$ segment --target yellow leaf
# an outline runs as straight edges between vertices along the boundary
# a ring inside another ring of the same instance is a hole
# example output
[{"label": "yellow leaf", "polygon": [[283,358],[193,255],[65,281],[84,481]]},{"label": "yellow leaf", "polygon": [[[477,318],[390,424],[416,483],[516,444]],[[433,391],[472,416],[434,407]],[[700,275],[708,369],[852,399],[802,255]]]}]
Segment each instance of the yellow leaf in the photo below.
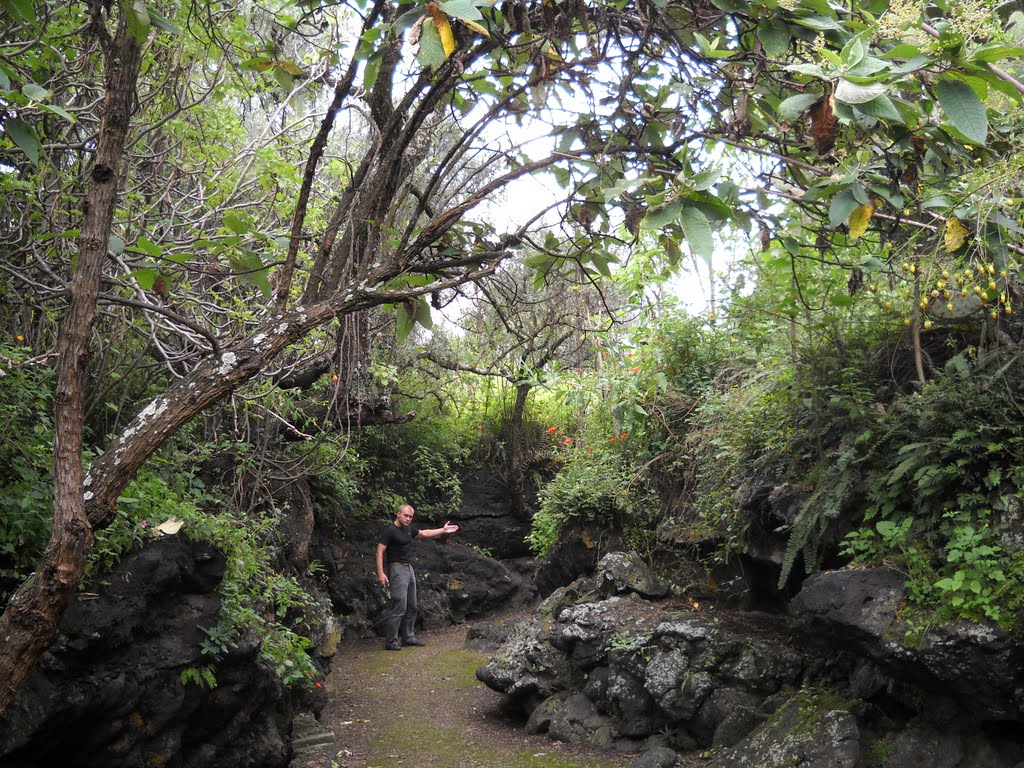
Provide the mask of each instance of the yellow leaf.
[{"label": "yellow leaf", "polygon": [[970,233],[968,229],[964,226],[957,217],[953,216],[947,220],[944,236],[944,241],[947,251],[953,252],[959,249],[964,243]]},{"label": "yellow leaf", "polygon": [[448,57],[454,52],[456,45],[453,31],[448,18],[434,2],[427,2],[427,8],[432,17],[440,37],[445,56]]},{"label": "yellow leaf", "polygon": [[474,21],[466,19],[458,19],[461,23],[470,29],[490,39],[489,29]]},{"label": "yellow leaf", "polygon": [[869,223],[874,211],[874,205],[861,205],[857,206],[850,215],[847,223],[850,239],[855,241],[861,237],[867,230]]},{"label": "yellow leaf", "polygon": [[303,72],[301,67],[293,61],[289,59],[282,59],[278,62],[278,66],[285,72],[294,77],[302,76]]},{"label": "yellow leaf", "polygon": [[172,535],[177,533],[183,525],[183,521],[174,518],[170,518],[158,526],[156,526],[153,532],[153,536],[168,535]]}]

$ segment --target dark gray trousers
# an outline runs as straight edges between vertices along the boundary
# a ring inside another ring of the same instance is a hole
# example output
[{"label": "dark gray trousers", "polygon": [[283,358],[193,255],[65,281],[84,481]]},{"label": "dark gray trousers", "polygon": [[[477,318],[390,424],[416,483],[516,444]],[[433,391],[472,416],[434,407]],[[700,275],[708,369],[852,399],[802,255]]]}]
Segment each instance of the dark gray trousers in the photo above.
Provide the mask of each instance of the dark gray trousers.
[{"label": "dark gray trousers", "polygon": [[415,638],[415,624],[417,613],[417,587],[414,569],[410,563],[393,563],[388,566],[389,587],[391,598],[391,611],[385,623],[385,636],[387,641],[408,640]]}]

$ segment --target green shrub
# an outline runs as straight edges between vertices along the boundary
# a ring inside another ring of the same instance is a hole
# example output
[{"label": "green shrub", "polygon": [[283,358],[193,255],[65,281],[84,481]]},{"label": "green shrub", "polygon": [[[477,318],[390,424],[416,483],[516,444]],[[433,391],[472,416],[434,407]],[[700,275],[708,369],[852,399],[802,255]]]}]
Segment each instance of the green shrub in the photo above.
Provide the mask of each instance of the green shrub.
[{"label": "green shrub", "polygon": [[52,372],[48,368],[22,367],[17,365],[25,359],[25,349],[0,345],[0,359],[5,360],[0,378],[0,422],[7,431],[9,439],[0,440],[0,597],[5,602],[13,590],[36,566],[49,538],[52,515],[52,456],[53,434],[52,409]]},{"label": "green shrub", "polygon": [[602,527],[619,528],[643,550],[648,543],[645,533],[651,531],[660,514],[660,504],[648,481],[633,469],[627,453],[591,446],[567,447],[563,452],[565,462],[555,478],[540,491],[540,506],[531,523],[531,532],[527,538],[532,550],[542,555],[548,552],[566,523],[572,520],[589,522]]}]

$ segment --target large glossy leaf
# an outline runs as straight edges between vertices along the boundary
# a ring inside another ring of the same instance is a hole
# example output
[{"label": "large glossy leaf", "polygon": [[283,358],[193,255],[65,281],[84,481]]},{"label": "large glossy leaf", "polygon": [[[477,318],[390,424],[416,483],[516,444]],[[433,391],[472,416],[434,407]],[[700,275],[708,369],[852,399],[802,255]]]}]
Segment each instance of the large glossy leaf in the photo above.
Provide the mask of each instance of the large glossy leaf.
[{"label": "large glossy leaf", "polygon": [[886,93],[887,87],[884,83],[859,84],[853,83],[844,78],[839,81],[834,94],[837,100],[852,105],[859,105],[873,100]]},{"label": "large glossy leaf", "polygon": [[830,205],[829,214],[830,223],[833,228],[837,228],[846,222],[859,204],[852,191],[848,186],[836,194]]},{"label": "large glossy leaf", "polygon": [[904,124],[904,120],[889,97],[883,94],[869,101],[857,105],[857,109],[866,115],[891,122],[900,124]]},{"label": "large glossy leaf", "polygon": [[15,118],[8,118],[4,124],[4,128],[12,140],[25,154],[33,163],[38,163],[42,149],[40,142],[32,126],[21,119]]},{"label": "large glossy leaf", "polygon": [[476,21],[483,19],[483,16],[478,7],[470,0],[449,0],[446,2],[439,2],[438,7],[447,15],[461,20]]},{"label": "large glossy leaf", "polygon": [[712,230],[707,218],[703,212],[693,207],[683,208],[680,217],[680,224],[692,254],[701,258],[710,265],[714,249],[714,243]]},{"label": "large glossy leaf", "polygon": [[800,117],[809,107],[820,99],[822,95],[815,93],[802,93],[788,98],[782,101],[778,106],[777,111],[780,117],[785,120],[791,122]]},{"label": "large glossy leaf", "polygon": [[972,88],[964,81],[951,78],[943,78],[936,85],[936,92],[940,103],[952,126],[974,144],[983,145],[987,143],[988,123],[986,109]]},{"label": "large glossy leaf", "polygon": [[791,44],[791,34],[787,24],[778,17],[761,21],[757,29],[757,37],[768,56],[774,58],[779,58],[785,54]]},{"label": "large glossy leaf", "polygon": [[436,68],[442,65],[447,59],[437,27],[432,19],[426,19],[423,23],[419,40],[419,50],[417,54],[417,59],[422,66],[429,68]]}]

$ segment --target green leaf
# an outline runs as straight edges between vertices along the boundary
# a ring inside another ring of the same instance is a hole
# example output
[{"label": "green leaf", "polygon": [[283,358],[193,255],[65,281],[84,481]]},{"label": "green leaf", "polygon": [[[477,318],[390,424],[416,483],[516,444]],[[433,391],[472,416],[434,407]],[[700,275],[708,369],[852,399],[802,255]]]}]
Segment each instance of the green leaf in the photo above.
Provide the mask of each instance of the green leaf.
[{"label": "green leaf", "polygon": [[790,46],[791,35],[787,24],[778,17],[761,21],[757,28],[757,37],[768,56],[772,58],[778,58],[784,55]]},{"label": "green leaf", "polygon": [[30,99],[36,101],[42,101],[47,99],[51,96],[50,91],[34,83],[29,83],[22,87],[22,93]]},{"label": "green leaf", "polygon": [[1002,59],[1011,57],[1018,58],[1024,55],[1024,48],[1014,46],[1010,46],[1000,43],[988,43],[980,46],[971,52],[968,58],[972,61],[983,62],[994,62]]},{"label": "green leaf", "polygon": [[164,252],[164,248],[150,240],[144,237],[140,237],[136,244],[136,248],[141,252],[152,257],[157,258],[161,257]]},{"label": "green leaf", "polygon": [[159,274],[159,270],[155,268],[140,268],[131,271],[131,275],[136,281],[141,289],[145,291],[151,291]]},{"label": "green leaf", "polygon": [[33,0],[2,0],[0,4],[4,8],[13,16],[20,21],[30,23],[35,21],[36,17]]},{"label": "green leaf", "polygon": [[151,25],[151,19],[146,5],[143,0],[133,0],[131,7],[131,12],[126,15],[129,30],[139,43],[144,42]]},{"label": "green leaf", "polygon": [[396,314],[396,335],[398,343],[404,342],[411,334],[415,326],[415,318],[416,310],[414,302],[405,302],[398,306]]},{"label": "green leaf", "polygon": [[238,214],[229,211],[223,215],[223,223],[225,227],[237,234],[244,234],[249,230],[249,226]]},{"label": "green leaf", "polygon": [[32,126],[19,118],[8,118],[4,124],[4,128],[11,139],[25,154],[33,164],[38,164],[42,150],[42,146]]},{"label": "green leaf", "polygon": [[121,237],[114,235],[110,235],[108,238],[107,247],[107,251],[116,255],[119,255],[123,253],[126,247],[126,243]]},{"label": "green leaf", "polygon": [[786,71],[794,72],[819,79],[827,80],[830,79],[823,69],[819,65],[805,63],[786,66]]},{"label": "green leaf", "polygon": [[794,19],[795,23],[814,30],[819,31],[843,30],[843,26],[835,19],[822,16],[816,16],[806,18]]},{"label": "green leaf", "polygon": [[867,48],[862,36],[858,35],[849,40],[840,53],[840,59],[843,65],[848,68],[853,68],[863,61],[867,53]]},{"label": "green leaf", "polygon": [[712,230],[707,218],[702,211],[693,207],[687,207],[682,210],[680,218],[680,224],[692,254],[700,257],[710,266],[714,249],[714,243]]},{"label": "green leaf", "polygon": [[73,124],[77,123],[77,117],[58,106],[51,104],[44,104],[39,107],[41,110],[55,114]]},{"label": "green leaf", "polygon": [[812,93],[803,93],[787,98],[778,105],[777,112],[780,117],[788,122],[791,122],[797,119],[813,104],[821,98],[820,94]]},{"label": "green leaf", "polygon": [[855,84],[844,78],[839,81],[834,94],[837,100],[852,105],[858,105],[875,99],[885,93],[887,87],[884,83],[860,84]]},{"label": "green leaf", "polygon": [[422,67],[434,69],[443,65],[447,57],[436,26],[432,19],[426,19],[422,25],[417,55],[417,59]]},{"label": "green leaf", "polygon": [[448,16],[463,20],[478,21],[483,19],[483,16],[479,9],[473,4],[472,0],[446,0],[438,3],[438,7]]},{"label": "green leaf", "polygon": [[880,59],[872,57],[867,57],[856,66],[849,69],[845,72],[845,77],[855,83],[866,82],[888,76],[890,68],[889,63]]},{"label": "green leaf", "polygon": [[830,225],[835,229],[846,223],[850,215],[856,208],[860,204],[854,196],[853,192],[848,186],[835,195],[830,205],[829,214]]},{"label": "green leaf", "polygon": [[175,25],[162,14],[151,7],[148,11],[151,22],[154,26],[163,31],[176,36],[181,36],[182,32],[180,28]]},{"label": "green leaf", "polygon": [[858,110],[868,116],[900,124],[905,124],[902,117],[889,97],[885,95],[880,95],[874,99],[857,105]]},{"label": "green leaf", "polygon": [[676,201],[650,209],[640,225],[646,229],[661,229],[678,218],[682,210],[682,205],[677,200]]},{"label": "green leaf", "polygon": [[416,323],[430,330],[433,326],[430,307],[426,300],[421,297],[416,303],[415,316]]},{"label": "green leaf", "polygon": [[964,81],[945,77],[936,84],[936,92],[940,103],[951,124],[971,142],[983,146],[987,143],[988,123],[987,113],[984,106],[972,88]]},{"label": "green leaf", "polygon": [[711,0],[711,4],[720,10],[726,13],[744,13],[749,11],[749,5],[743,0]]},{"label": "green leaf", "polygon": [[364,68],[363,87],[368,91],[372,89],[376,81],[383,59],[384,47],[377,50],[367,58]]}]

